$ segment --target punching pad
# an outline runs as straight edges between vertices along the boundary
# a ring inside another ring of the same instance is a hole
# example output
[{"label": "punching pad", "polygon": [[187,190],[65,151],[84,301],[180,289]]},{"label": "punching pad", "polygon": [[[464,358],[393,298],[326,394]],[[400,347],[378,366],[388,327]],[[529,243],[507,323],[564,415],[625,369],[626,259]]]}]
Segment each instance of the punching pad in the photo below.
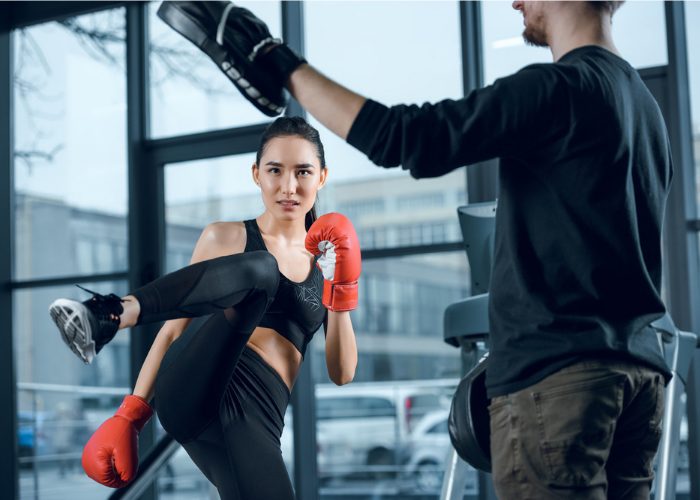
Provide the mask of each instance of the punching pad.
[{"label": "punching pad", "polygon": [[474,368],[463,377],[459,384],[453,397],[448,422],[449,433],[452,444],[460,457],[466,462],[475,468],[487,472],[491,472],[490,435],[489,414],[488,410],[489,400],[486,395],[485,376],[488,354],[485,354]]}]

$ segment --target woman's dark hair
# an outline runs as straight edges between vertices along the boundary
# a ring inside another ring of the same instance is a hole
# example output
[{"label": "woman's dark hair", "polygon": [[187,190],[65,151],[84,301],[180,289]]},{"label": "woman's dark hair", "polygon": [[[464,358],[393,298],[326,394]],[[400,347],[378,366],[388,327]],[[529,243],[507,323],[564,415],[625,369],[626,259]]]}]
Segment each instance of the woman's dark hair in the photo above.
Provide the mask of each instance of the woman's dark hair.
[{"label": "woman's dark hair", "polygon": [[[314,145],[322,169],[326,168],[323,144],[321,143],[319,132],[303,118],[294,116],[296,117],[279,117],[268,126],[262,134],[259,146],[256,155],[256,164],[260,166],[260,161],[268,142],[272,139],[279,137],[292,136],[298,136],[308,141]],[[317,218],[315,204],[314,204],[309,212],[307,212],[305,219],[305,226],[307,231]]]}]

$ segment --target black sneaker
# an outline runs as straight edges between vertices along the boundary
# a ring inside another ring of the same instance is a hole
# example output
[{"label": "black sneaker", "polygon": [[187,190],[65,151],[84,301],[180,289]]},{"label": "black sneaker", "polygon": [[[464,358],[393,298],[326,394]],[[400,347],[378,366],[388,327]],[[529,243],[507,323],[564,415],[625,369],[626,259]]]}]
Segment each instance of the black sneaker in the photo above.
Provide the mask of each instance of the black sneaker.
[{"label": "black sneaker", "polygon": [[63,340],[74,353],[87,364],[91,363],[96,354],[114,337],[117,332],[120,321],[119,316],[123,312],[122,299],[115,294],[103,295],[96,293],[81,286],[75,285],[92,294],[92,298],[83,302],[62,298],[55,301],[49,306],[49,314],[58,327]]}]

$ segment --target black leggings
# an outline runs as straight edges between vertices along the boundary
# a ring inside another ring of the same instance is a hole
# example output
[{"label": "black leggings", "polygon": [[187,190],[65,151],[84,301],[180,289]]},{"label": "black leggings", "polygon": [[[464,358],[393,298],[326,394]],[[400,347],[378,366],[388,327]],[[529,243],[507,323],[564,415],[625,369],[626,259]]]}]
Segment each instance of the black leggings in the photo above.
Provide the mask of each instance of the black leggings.
[{"label": "black leggings", "polygon": [[155,383],[155,406],[163,428],[182,444],[195,463],[217,488],[223,500],[265,498],[294,499],[293,491],[282,459],[280,445],[284,413],[289,400],[289,391],[277,372],[246,346],[248,339],[274,298],[279,282],[279,272],[275,258],[265,250],[227,256],[197,263],[164,276],[133,292],[140,304],[139,324],[178,318],[212,314],[199,329],[188,329],[171,345],[163,359]]}]

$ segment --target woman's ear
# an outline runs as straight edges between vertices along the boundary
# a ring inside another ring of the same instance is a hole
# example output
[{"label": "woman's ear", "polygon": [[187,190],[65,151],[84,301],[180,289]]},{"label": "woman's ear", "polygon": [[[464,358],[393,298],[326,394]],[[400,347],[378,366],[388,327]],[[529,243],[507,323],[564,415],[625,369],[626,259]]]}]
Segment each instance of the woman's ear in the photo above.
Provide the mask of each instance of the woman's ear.
[{"label": "woman's ear", "polygon": [[318,189],[319,190],[323,188],[327,180],[328,168],[329,167],[326,167],[321,169],[320,174],[320,183]]},{"label": "woman's ear", "polygon": [[254,163],[251,168],[252,177],[255,184],[259,186],[260,186],[259,173],[259,169],[256,163]]}]

